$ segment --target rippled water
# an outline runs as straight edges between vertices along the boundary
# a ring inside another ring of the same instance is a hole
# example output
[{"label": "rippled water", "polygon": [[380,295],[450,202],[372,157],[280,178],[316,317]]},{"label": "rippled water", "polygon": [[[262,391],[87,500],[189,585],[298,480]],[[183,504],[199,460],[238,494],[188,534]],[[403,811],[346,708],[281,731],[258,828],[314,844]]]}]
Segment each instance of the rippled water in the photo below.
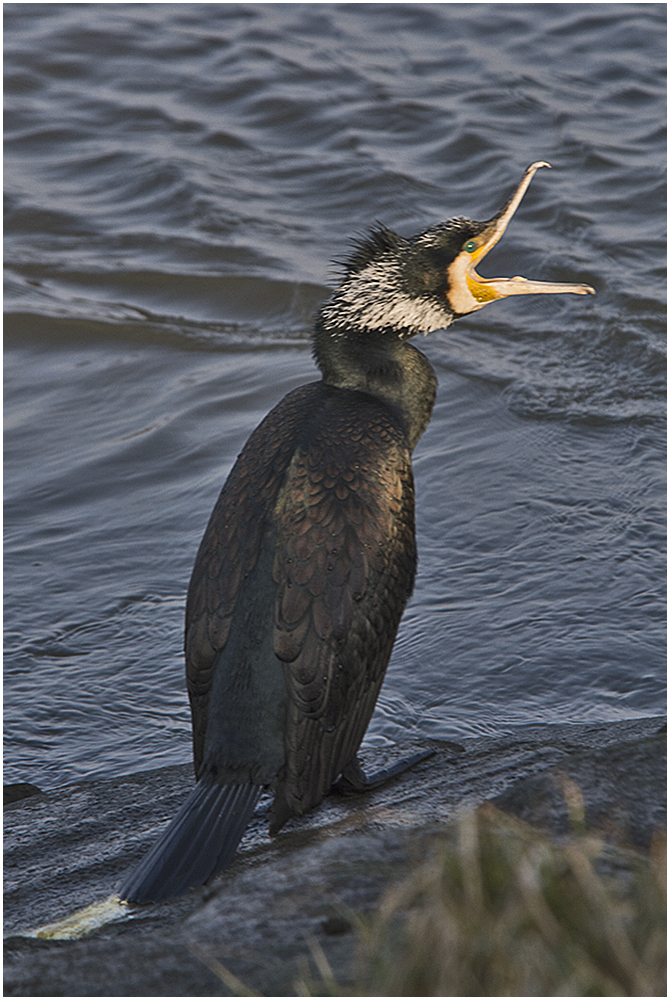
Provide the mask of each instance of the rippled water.
[{"label": "rippled water", "polygon": [[406,734],[444,737],[498,731],[526,722],[603,720],[664,712],[663,580],[665,435],[664,206],[664,6],[659,4],[5,4],[5,263],[5,472],[6,780],[31,780],[47,788],[83,775],[120,773],[189,759],[190,731],[181,654],[184,594],[199,539],[223,479],[253,426],[287,390],[315,377],[308,341],[313,315],[351,238],[377,219],[407,235],[458,214],[486,220],[500,208],[529,162],[547,158],[556,169],[538,174],[513,224],[482,271],[591,283],[598,296],[514,299],[499,303],[421,342],[441,380],[434,419],[416,451],[420,569],[368,740],[380,743]]}]

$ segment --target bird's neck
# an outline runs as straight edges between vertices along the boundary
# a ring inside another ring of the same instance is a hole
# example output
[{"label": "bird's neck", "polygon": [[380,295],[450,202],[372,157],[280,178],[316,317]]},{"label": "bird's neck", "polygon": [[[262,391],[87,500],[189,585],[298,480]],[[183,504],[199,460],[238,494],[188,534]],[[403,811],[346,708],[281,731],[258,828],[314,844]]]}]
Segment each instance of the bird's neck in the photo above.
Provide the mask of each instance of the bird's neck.
[{"label": "bird's neck", "polygon": [[383,401],[400,419],[412,451],[425,429],[430,418],[436,394],[437,380],[434,370],[424,355],[412,345],[390,332],[348,330],[344,334],[340,328],[334,336],[321,320],[317,320],[313,341],[314,357],[326,384],[339,388],[364,392]]}]

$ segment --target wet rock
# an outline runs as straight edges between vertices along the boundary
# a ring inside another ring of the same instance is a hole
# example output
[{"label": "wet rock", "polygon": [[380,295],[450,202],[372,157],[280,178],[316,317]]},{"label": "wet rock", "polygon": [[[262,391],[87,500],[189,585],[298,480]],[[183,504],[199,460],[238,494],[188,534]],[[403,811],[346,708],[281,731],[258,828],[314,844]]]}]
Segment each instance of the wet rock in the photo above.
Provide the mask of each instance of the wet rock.
[{"label": "wet rock", "polygon": [[658,783],[665,771],[666,733],[658,732],[649,736],[599,750],[575,751],[569,753],[560,761],[560,766],[516,782],[493,802],[501,809],[557,835],[588,829],[598,833],[610,842],[645,849],[649,848],[653,832],[666,825],[666,802]]},{"label": "wet rock", "polygon": [[[435,741],[436,755],[381,789],[362,795],[330,797],[316,812],[290,824],[272,841],[267,834],[267,800],[262,802],[234,863],[210,887],[161,905],[129,909],[132,918],[103,927],[80,941],[45,941],[26,936],[28,931],[108,896],[152,841],[158,828],[174,814],[192,781],[189,765],[125,777],[77,784],[16,802],[5,809],[6,921],[5,995],[136,996],[232,995],[236,978],[253,990],[272,996],[296,996],[298,980],[315,971],[322,950],[342,987],[355,977],[356,916],[372,911],[389,884],[401,878],[411,864],[422,857],[435,834],[463,808],[486,800],[559,834],[576,822],[587,822],[618,841],[646,845],[654,829],[665,823],[665,743],[658,719],[600,725],[522,727],[501,736],[464,741],[465,750]],[[366,769],[373,770],[387,762],[380,751],[365,754]],[[399,756],[418,748],[399,747]]]},{"label": "wet rock", "polygon": [[3,806],[37,794],[42,794],[42,790],[34,784],[23,782],[18,783],[6,784],[3,787]]}]

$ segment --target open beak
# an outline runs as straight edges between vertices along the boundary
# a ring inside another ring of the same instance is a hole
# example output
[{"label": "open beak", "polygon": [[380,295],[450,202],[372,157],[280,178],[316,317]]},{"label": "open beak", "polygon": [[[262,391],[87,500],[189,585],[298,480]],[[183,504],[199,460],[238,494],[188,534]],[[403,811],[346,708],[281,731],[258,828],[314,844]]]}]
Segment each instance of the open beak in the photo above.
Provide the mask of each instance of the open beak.
[{"label": "open beak", "polygon": [[469,255],[470,259],[465,268],[465,278],[470,295],[478,302],[473,308],[477,308],[492,300],[514,295],[541,293],[562,293],[595,294],[595,290],[586,284],[537,281],[518,276],[510,278],[486,278],[479,275],[475,269],[477,265],[501,238],[518,207],[536,171],[542,167],[551,167],[545,161],[536,161],[527,168],[517,189],[501,211],[494,216],[480,235],[475,239],[476,247]]}]

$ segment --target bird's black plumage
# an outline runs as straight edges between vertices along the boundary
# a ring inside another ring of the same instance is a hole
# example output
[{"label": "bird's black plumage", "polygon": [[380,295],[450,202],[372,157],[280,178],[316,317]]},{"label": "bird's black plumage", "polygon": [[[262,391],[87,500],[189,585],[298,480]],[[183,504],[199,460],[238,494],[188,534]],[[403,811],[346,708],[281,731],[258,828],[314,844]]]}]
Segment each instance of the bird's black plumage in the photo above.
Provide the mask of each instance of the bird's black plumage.
[{"label": "bird's black plumage", "polygon": [[[312,349],[323,380],[296,389],[284,398],[254,431],[230,473],[210,519],[196,559],[188,593],[185,642],[187,682],[192,711],[196,787],[154,847],[119,889],[121,898],[140,903],[165,899],[208,881],[230,861],[263,787],[274,792],[270,832],[320,803],[339,777],[361,784],[356,755],[375,706],[404,607],[412,591],[416,566],[412,452],[430,418],[438,381],[428,361],[408,340],[414,335],[445,327],[457,316],[507,294],[520,294],[522,279],[481,279],[473,266],[500,237],[539,163],[533,165],[502,212],[485,224],[459,218],[408,239],[380,227],[355,248],[345,267],[342,283],[317,316]],[[591,291],[585,287],[527,282],[523,291]]]}]

